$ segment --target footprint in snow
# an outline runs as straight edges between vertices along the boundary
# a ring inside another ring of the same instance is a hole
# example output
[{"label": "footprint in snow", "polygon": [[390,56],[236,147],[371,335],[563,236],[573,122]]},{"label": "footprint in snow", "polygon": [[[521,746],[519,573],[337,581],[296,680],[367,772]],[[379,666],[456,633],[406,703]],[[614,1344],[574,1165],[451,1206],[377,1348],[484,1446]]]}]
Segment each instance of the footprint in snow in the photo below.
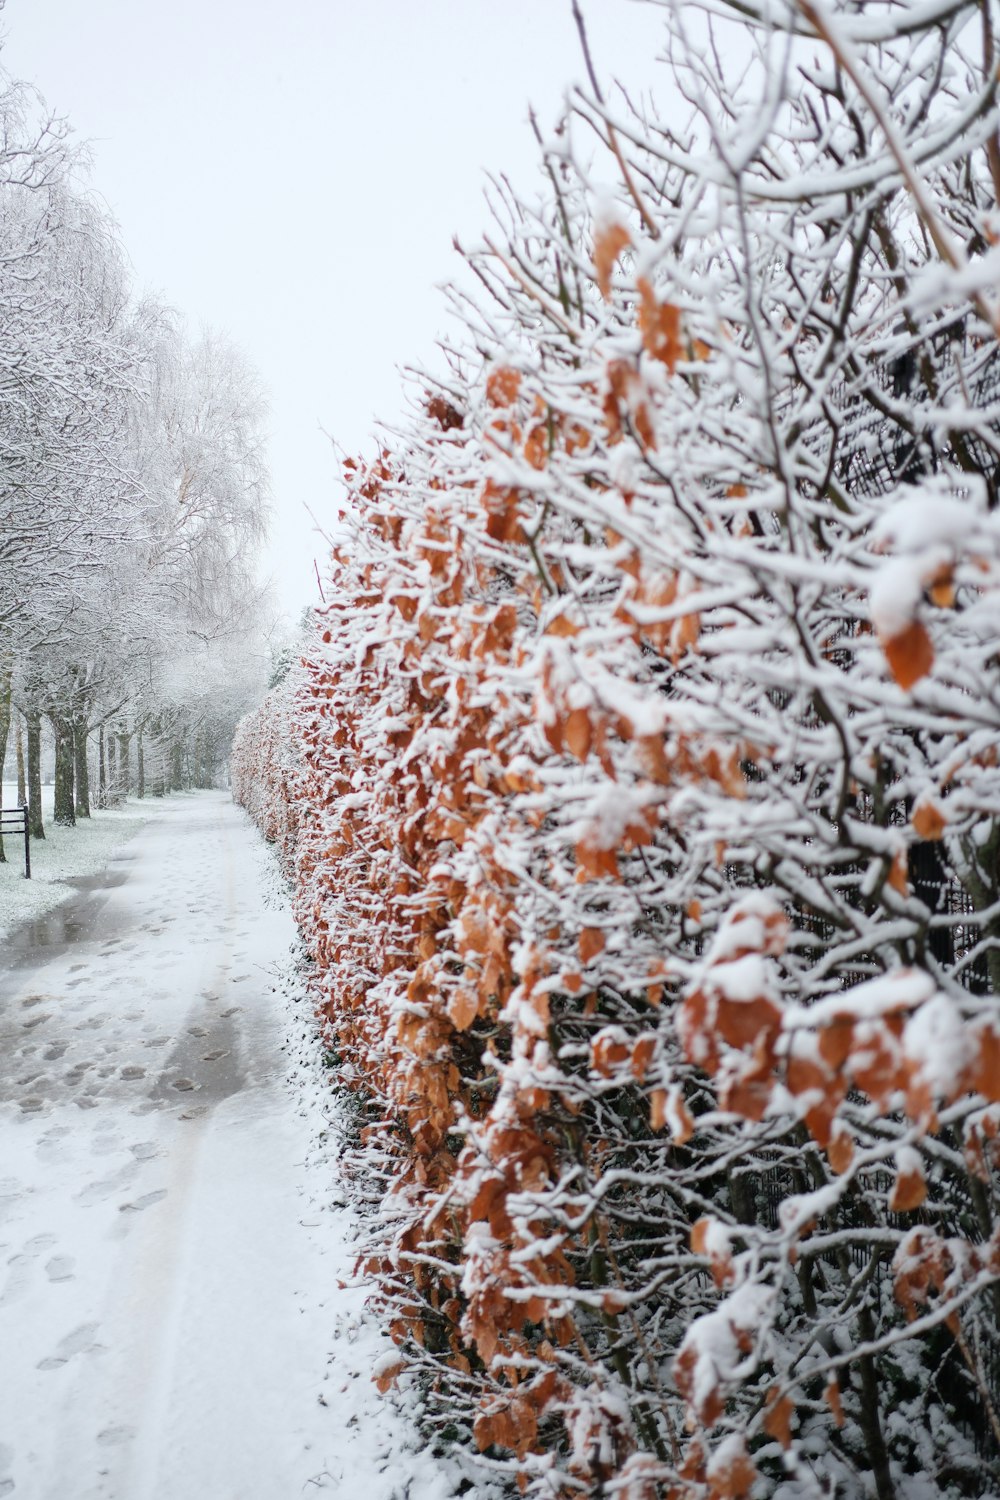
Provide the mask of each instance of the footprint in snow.
[{"label": "footprint in snow", "polygon": [[67,1256],[54,1256],[46,1263],[45,1270],[49,1281],[53,1283],[64,1282],[74,1279],[73,1272],[75,1261],[73,1257]]},{"label": "footprint in snow", "polygon": [[161,1150],[155,1142],[149,1141],[132,1144],[129,1149],[138,1160],[149,1160],[161,1155]]},{"label": "footprint in snow", "polygon": [[202,1088],[200,1084],[190,1079],[182,1077],[173,1081],[171,1085],[174,1089],[183,1092],[192,1091],[196,1091]]},{"label": "footprint in snow", "polygon": [[200,1038],[208,1035],[208,1029],[199,1025],[195,1025],[187,1028],[188,1034]]},{"label": "footprint in snow", "polygon": [[77,1354],[93,1352],[100,1347],[96,1342],[94,1337],[99,1327],[99,1323],[86,1323],[79,1326],[61,1340],[52,1354],[39,1361],[36,1367],[41,1370],[52,1370],[61,1367]]},{"label": "footprint in snow", "polygon": [[25,1291],[31,1278],[33,1264],[44,1251],[52,1247],[56,1242],[56,1236],[45,1233],[33,1237],[24,1244],[19,1252],[8,1259],[8,1274],[0,1296],[0,1306],[9,1304],[17,1300]]},{"label": "footprint in snow", "polygon": [[138,1170],[138,1162],[130,1161],[111,1177],[87,1185],[75,1195],[75,1199],[82,1207],[90,1207],[125,1189],[133,1180]]},{"label": "footprint in snow", "polygon": [[26,1096],[18,1101],[20,1107],[23,1113],[35,1113],[40,1112],[45,1108],[46,1100],[39,1096]]},{"label": "footprint in snow", "polygon": [[136,1435],[136,1429],[127,1425],[122,1424],[106,1428],[97,1434],[97,1443],[102,1446],[113,1446],[123,1444],[133,1440]]},{"label": "footprint in snow", "polygon": [[167,1189],[153,1191],[134,1200],[119,1205],[119,1212],[123,1213],[130,1212],[140,1212],[160,1201],[167,1196]]}]

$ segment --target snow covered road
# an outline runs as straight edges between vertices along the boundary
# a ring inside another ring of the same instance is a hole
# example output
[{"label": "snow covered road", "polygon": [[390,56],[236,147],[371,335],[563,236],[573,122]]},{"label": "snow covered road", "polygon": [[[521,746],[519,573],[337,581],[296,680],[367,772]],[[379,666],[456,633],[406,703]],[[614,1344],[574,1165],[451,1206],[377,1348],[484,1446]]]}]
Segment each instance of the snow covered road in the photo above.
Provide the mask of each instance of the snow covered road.
[{"label": "snow covered road", "polygon": [[288,1000],[282,989],[293,925],[281,901],[268,899],[270,854],[226,793],[205,793],[167,801],[97,881],[85,881],[78,900],[19,932],[2,954],[0,1007],[0,1495],[34,1500],[285,1500],[323,1490],[388,1500],[412,1480],[411,1496],[446,1496],[452,1489],[426,1453],[416,1454],[402,1418],[378,1398],[369,1375],[384,1346],[361,1318],[361,1293],[337,1285],[350,1275],[349,1221],[329,1209],[330,1175],[313,1161],[326,1098],[316,1079],[290,1078]]}]

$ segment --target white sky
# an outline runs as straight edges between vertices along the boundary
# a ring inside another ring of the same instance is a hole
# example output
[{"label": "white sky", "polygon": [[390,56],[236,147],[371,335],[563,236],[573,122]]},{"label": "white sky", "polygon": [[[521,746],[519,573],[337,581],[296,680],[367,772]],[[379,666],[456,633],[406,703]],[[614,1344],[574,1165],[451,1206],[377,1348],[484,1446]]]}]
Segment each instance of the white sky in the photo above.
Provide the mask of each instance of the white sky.
[{"label": "white sky", "polygon": [[[322,523],[334,515],[337,468],[325,430],[349,452],[367,451],[376,416],[391,422],[402,407],[399,365],[431,358],[435,339],[449,324],[437,286],[456,272],[452,234],[472,243],[486,224],[484,169],[502,170],[530,192],[536,181],[534,142],[526,122],[533,102],[544,130],[554,122],[565,86],[584,77],[569,0],[236,0],[9,0],[0,23],[6,38],[0,60],[15,77],[29,79],[94,149],[93,182],[117,218],[139,287],[156,291],[191,322],[228,330],[259,370],[270,396],[275,519],[270,562],[281,603],[291,615],[316,597],[312,559],[325,551],[306,509]],[[631,0],[582,0],[595,59],[603,77],[615,74],[637,90],[650,82],[661,29],[656,7]]]}]

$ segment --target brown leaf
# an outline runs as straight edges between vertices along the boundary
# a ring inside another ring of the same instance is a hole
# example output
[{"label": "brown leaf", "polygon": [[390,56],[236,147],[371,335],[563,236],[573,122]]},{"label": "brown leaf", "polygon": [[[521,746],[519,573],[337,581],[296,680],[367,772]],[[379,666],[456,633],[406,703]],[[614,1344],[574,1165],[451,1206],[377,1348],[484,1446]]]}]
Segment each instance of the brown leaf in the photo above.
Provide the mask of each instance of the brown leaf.
[{"label": "brown leaf", "polygon": [[908,876],[908,859],[906,850],[901,850],[895,855],[888,878],[888,884],[902,896],[907,897],[909,893]]},{"label": "brown leaf", "polygon": [[883,642],[883,649],[892,674],[899,685],[906,691],[930,671],[934,661],[934,653],[930,638],[924,626],[914,619],[901,633]]},{"label": "brown leaf", "polygon": [[584,964],[588,964],[594,958],[604,951],[606,944],[605,936],[601,929],[587,927],[583,929],[579,935],[578,946],[581,960]]},{"label": "brown leaf", "polygon": [[374,1377],[378,1389],[383,1395],[394,1385],[398,1377],[406,1367],[404,1361],[401,1359],[381,1369],[378,1375]]},{"label": "brown leaf", "polygon": [[841,1429],[844,1424],[844,1416],[838,1379],[835,1373],[831,1373],[824,1391],[824,1396],[832,1412],[836,1426]]},{"label": "brown leaf", "polygon": [[680,336],[680,309],[667,302],[659,303],[652,286],[646,278],[640,277],[636,283],[641,298],[638,319],[644,347],[650,355],[665,364],[672,375],[684,351]]},{"label": "brown leaf", "polygon": [[926,841],[937,841],[942,838],[947,822],[940,808],[932,799],[926,797],[920,799],[914,809],[911,819],[912,825],[919,838]]},{"label": "brown leaf", "polygon": [[597,282],[602,295],[606,300],[610,297],[611,276],[616,260],[623,249],[631,243],[631,237],[628,230],[620,223],[612,222],[602,227],[595,235],[594,252],[594,262]]},{"label": "brown leaf", "polygon": [[766,1400],[766,1411],[763,1422],[764,1430],[771,1436],[779,1441],[783,1449],[787,1451],[791,1446],[791,1421],[795,1408],[793,1403],[787,1395],[782,1395],[780,1388],[775,1386],[769,1390]]},{"label": "brown leaf", "polygon": [[593,739],[593,731],[588,710],[584,708],[576,708],[569,713],[563,727],[563,736],[566,746],[575,757],[583,762],[589,753]]},{"label": "brown leaf", "polygon": [[757,1470],[750,1456],[742,1445],[734,1454],[727,1443],[725,1457],[718,1453],[709,1465],[706,1476],[709,1482],[709,1500],[748,1500],[757,1478]]},{"label": "brown leaf", "polygon": [[918,1168],[910,1171],[898,1172],[889,1202],[890,1211],[898,1213],[908,1212],[917,1208],[926,1200],[927,1186],[922,1170]]},{"label": "brown leaf", "polygon": [[500,366],[493,369],[487,377],[486,386],[486,400],[492,407],[508,407],[515,403],[520,389],[521,379],[520,373],[511,367]]},{"label": "brown leaf", "polygon": [[474,991],[462,987],[454,992],[448,1003],[448,1016],[455,1028],[460,1031],[468,1030],[478,1015],[478,999]]},{"label": "brown leaf", "polygon": [[827,1151],[828,1160],[835,1173],[841,1175],[849,1169],[854,1156],[854,1140],[850,1130],[838,1120],[834,1125]]}]

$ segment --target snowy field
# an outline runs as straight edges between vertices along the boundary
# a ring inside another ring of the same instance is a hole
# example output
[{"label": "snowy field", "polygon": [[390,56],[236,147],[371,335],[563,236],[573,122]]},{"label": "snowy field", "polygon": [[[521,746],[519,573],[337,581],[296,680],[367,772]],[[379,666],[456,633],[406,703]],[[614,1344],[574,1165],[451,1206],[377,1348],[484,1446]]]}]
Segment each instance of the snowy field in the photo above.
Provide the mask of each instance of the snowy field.
[{"label": "snowy field", "polygon": [[336,1111],[289,959],[294,932],[269,851],[226,793],[203,793],[150,805],[150,820],[59,917],[17,932],[5,948],[0,992],[0,1495],[25,1500],[290,1500],[322,1490],[372,1500],[441,1500],[454,1492],[454,1477],[425,1449],[403,1406],[380,1398],[370,1377],[391,1346],[365,1319],[362,1291],[353,1281],[353,1220],[337,1185]]},{"label": "snowy field", "polygon": [[[91,819],[81,819],[74,828],[64,828],[51,824],[53,788],[45,785],[42,790],[43,817],[46,823],[46,839],[31,841],[32,879],[24,880],[23,837],[8,833],[3,837],[7,863],[0,863],[0,941],[18,924],[43,915],[73,894],[73,882],[85,880],[102,870],[115,850],[140,829],[150,809],[158,804],[147,800],[132,802],[125,808],[93,812]],[[6,810],[18,806],[16,782],[2,784],[2,805]]]}]

